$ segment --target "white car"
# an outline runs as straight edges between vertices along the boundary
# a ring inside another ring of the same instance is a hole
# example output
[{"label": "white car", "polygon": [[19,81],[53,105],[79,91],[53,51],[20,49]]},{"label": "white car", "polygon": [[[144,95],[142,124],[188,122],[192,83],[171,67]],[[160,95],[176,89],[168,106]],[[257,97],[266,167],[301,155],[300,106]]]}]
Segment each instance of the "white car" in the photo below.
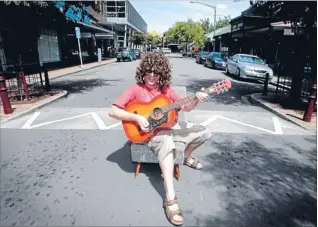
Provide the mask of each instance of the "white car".
[{"label": "white car", "polygon": [[269,75],[269,79],[270,81],[273,77],[273,71],[262,59],[258,57],[253,55],[241,54],[237,54],[233,56],[232,56],[227,60],[226,65],[225,72],[231,74],[233,74],[239,78],[264,79],[267,73]]},{"label": "white car", "polygon": [[161,51],[162,49],[163,53],[167,54],[171,54],[171,49],[169,48],[162,48]]}]

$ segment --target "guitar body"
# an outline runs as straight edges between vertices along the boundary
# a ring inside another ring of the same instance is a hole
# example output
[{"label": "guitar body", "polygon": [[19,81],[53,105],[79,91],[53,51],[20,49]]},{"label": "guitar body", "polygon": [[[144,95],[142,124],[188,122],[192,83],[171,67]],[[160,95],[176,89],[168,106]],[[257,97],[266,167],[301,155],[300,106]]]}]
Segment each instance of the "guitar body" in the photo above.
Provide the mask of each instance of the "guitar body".
[{"label": "guitar body", "polygon": [[125,110],[131,113],[140,115],[146,118],[150,125],[150,132],[143,132],[139,127],[138,122],[126,121],[122,122],[125,133],[128,139],[132,142],[136,143],[140,143],[145,142],[149,140],[156,134],[158,130],[163,129],[168,129],[173,127],[177,123],[178,119],[178,115],[176,110],[172,110],[168,112],[164,113],[161,112],[161,108],[167,105],[172,103],[172,100],[167,97],[163,95],[160,95],[155,97],[152,101],[148,102],[132,102],[128,104]]}]

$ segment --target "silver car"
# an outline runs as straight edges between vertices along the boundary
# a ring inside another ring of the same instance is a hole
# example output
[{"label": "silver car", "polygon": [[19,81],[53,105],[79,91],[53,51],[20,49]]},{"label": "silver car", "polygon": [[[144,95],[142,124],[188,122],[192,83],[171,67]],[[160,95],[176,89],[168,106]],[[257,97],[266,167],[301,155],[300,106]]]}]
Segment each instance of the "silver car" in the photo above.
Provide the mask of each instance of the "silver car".
[{"label": "silver car", "polygon": [[226,65],[225,72],[229,74],[233,74],[238,77],[241,78],[250,78],[261,79],[265,78],[266,74],[270,75],[268,76],[270,81],[273,77],[273,71],[267,64],[266,65],[262,59],[256,56],[244,54],[237,54],[235,55],[230,57],[227,61]]}]

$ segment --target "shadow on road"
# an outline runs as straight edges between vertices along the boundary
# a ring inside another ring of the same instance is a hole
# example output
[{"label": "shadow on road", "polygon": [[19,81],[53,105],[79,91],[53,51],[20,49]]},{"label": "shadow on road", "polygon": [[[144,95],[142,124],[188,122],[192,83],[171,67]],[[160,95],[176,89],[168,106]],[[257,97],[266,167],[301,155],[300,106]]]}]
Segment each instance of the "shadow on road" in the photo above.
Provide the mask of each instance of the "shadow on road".
[{"label": "shadow on road", "polygon": [[[193,225],[216,226],[284,226],[288,227],[305,226],[316,226],[317,218],[316,175],[317,171],[316,166],[317,162],[315,145],[309,146],[306,150],[303,146],[287,142],[280,145],[270,144],[270,138],[250,139],[243,141],[235,140],[234,135],[218,143],[218,138],[214,138],[213,145],[216,151],[206,157],[211,164],[205,166],[204,170],[207,175],[213,175],[213,181],[207,180],[206,184],[223,187],[227,189],[219,193],[220,200],[224,201],[226,205],[222,213],[212,215],[204,216],[194,211],[188,211],[186,212],[197,219]],[[306,143],[306,139],[302,142]]]},{"label": "shadow on road", "polygon": [[[210,97],[209,102],[224,104],[229,105],[233,105],[237,106],[242,105],[250,105],[250,104],[243,102],[241,98],[242,96],[249,95],[255,93],[261,93],[263,90],[263,86],[264,85],[255,83],[256,84],[250,84],[237,82],[233,80],[232,81],[232,88],[226,92],[222,94],[217,95],[211,94]],[[195,92],[200,91],[202,87],[207,88],[211,86],[215,83],[219,82],[219,80],[213,79],[193,79],[195,80],[190,80],[188,85],[187,86],[187,92]],[[269,88],[269,92],[273,92],[275,91]]]},{"label": "shadow on road", "polygon": [[97,87],[110,86],[116,86],[113,84],[107,83],[110,82],[114,82],[121,81],[120,79],[116,80],[96,79],[85,79],[83,80],[69,80],[57,81],[51,84],[52,89],[63,90],[67,90],[69,94],[76,93],[81,93],[85,92],[90,91]]},{"label": "shadow on road", "polygon": [[[130,150],[131,142],[127,141],[122,148],[114,152],[106,158],[106,160],[115,163],[117,163],[120,168],[124,171],[128,173],[131,173],[131,176],[134,177],[136,165],[131,161]],[[164,200],[165,196],[165,192],[163,183],[161,175],[161,171],[159,165],[157,164],[152,164],[142,163],[141,166],[139,174],[139,177],[143,177],[140,175],[145,174],[148,178],[150,182],[155,189],[158,193]]]}]

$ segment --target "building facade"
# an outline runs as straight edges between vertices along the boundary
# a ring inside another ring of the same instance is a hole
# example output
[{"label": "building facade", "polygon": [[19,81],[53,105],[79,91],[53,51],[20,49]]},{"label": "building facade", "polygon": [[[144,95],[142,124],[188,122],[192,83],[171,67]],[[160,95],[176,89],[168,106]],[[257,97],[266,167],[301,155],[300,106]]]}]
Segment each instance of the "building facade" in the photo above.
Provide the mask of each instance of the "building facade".
[{"label": "building facade", "polygon": [[127,47],[132,48],[133,46],[133,39],[135,35],[139,34],[143,34],[147,32],[147,24],[130,2],[127,0],[117,0],[113,1],[107,0],[102,2],[104,6],[104,13],[105,21],[100,22],[99,24],[108,29],[117,33],[112,37],[110,41],[111,45],[115,48],[123,47]]}]

